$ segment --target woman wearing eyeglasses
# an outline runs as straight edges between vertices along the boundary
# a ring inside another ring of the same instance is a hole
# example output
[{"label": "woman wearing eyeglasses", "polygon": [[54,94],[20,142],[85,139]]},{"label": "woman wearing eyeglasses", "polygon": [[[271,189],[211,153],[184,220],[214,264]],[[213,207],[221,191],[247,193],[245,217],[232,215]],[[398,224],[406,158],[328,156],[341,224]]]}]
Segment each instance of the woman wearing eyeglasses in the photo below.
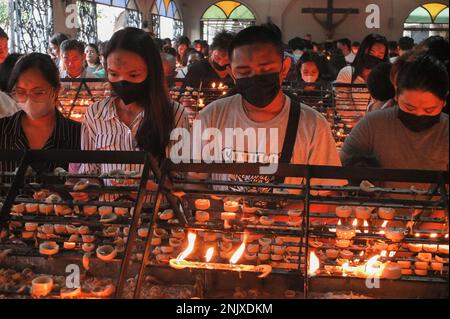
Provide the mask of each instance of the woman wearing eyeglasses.
[{"label": "woman wearing eyeglasses", "polygon": [[[60,80],[59,71],[49,56],[38,53],[32,53],[21,58],[14,67],[8,85],[8,91],[20,108],[20,111],[9,117],[0,119],[0,150],[46,150],[55,149],[80,150],[81,124],[63,117],[56,107],[58,95],[60,88]],[[48,171],[53,169],[56,164],[52,163],[42,163],[37,167],[32,167],[38,171]],[[19,163],[2,163],[1,171],[13,171]]]}]

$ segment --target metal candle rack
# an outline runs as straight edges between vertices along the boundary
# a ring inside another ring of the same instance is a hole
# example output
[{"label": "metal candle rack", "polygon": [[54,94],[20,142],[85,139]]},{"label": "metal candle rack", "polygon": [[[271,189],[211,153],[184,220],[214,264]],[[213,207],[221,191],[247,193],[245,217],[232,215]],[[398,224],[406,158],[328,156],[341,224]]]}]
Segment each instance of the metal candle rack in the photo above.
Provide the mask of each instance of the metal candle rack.
[{"label": "metal candle rack", "polygon": [[[125,248],[121,258],[116,257],[113,261],[120,262],[120,271],[116,285],[115,296],[120,297],[124,286],[133,250],[136,243],[137,231],[139,222],[151,219],[151,214],[142,212],[144,208],[151,211],[153,204],[154,193],[146,190],[147,183],[150,179],[150,170],[157,178],[159,174],[155,160],[149,154],[141,152],[53,151],[41,151],[11,152],[5,151],[0,154],[0,162],[20,159],[20,165],[14,174],[7,174],[13,176],[12,182],[1,185],[3,191],[7,191],[7,195],[4,199],[0,217],[0,229],[5,229],[5,224],[18,222],[23,223],[27,222],[70,225],[84,225],[98,228],[100,234],[108,226],[130,226]],[[63,184],[69,178],[123,179],[130,179],[130,177],[92,174],[76,174],[66,173],[62,176],[51,173],[37,173],[32,184],[28,183],[26,173],[28,166],[39,162],[78,163],[141,164],[143,168],[141,176],[135,178],[139,186],[127,187],[116,186],[88,188],[82,191],[87,193],[106,194],[128,194],[131,190],[136,193],[135,199],[129,199],[116,202],[108,202],[99,200],[84,202],[76,202],[66,196],[72,190],[72,186],[67,186]],[[45,203],[31,198],[22,200],[18,194],[30,192],[42,188],[61,195],[64,201],[57,203],[71,207],[96,206],[127,207],[135,210],[130,218],[122,216],[115,221],[104,223],[99,221],[97,216],[88,217],[79,215],[68,217],[64,217],[48,215],[34,215],[28,214],[15,216],[10,213],[14,203]],[[12,255],[25,256],[39,256],[39,252],[31,247],[19,247],[13,245],[1,245],[5,248],[13,248]],[[73,259],[80,259],[80,254],[72,251],[67,251],[54,257]],[[146,195],[151,196],[151,201],[144,203]],[[110,243],[111,239],[106,239],[106,243]],[[61,239],[55,241],[65,241]]]},{"label": "metal candle rack", "polygon": [[[330,228],[337,228],[331,223],[319,225],[314,219],[339,218],[333,213],[320,213],[315,211],[314,205],[346,205],[357,206],[390,207],[397,209],[426,208],[440,209],[445,212],[445,217],[439,219],[419,217],[396,217],[395,221],[412,221],[414,225],[425,222],[435,222],[443,224],[445,231],[436,238],[422,239],[412,236],[407,236],[397,244],[418,243],[448,244],[448,172],[368,169],[364,168],[345,168],[314,166],[288,165],[280,165],[275,176],[303,178],[302,185],[290,185],[271,183],[262,185],[257,183],[216,181],[212,180],[172,179],[171,183],[173,187],[170,191],[159,189],[151,225],[135,292],[135,297],[139,297],[140,283],[146,263],[151,265],[151,241],[154,228],[171,229],[177,225],[170,225],[158,219],[157,214],[161,202],[164,196],[170,196],[177,199],[173,209],[182,211],[187,217],[188,222],[184,227],[190,232],[208,232],[220,234],[229,240],[231,234],[242,234],[247,233],[253,236],[269,236],[274,238],[293,237],[297,238],[297,242],[292,244],[279,243],[284,246],[296,246],[297,251],[293,263],[295,267],[288,269],[281,267],[275,262],[269,262],[272,266],[272,272],[286,274],[298,273],[299,279],[303,279],[304,285],[303,289],[305,298],[309,295],[312,277],[333,277],[321,269],[314,273],[310,273],[310,252],[318,250],[316,241],[321,240],[334,239],[337,234],[330,232]],[[361,180],[363,179],[378,182],[432,183],[440,186],[426,194],[436,198],[427,200],[381,197],[400,195],[418,195],[414,189],[375,188],[362,191],[361,187],[349,186],[339,186],[331,187],[311,185],[311,179]],[[256,164],[180,164],[176,165],[166,161],[162,167],[161,183],[165,183],[169,173],[190,173],[258,175],[261,167]],[[241,202],[259,202],[282,203],[284,207],[259,207],[256,214],[242,214],[242,205],[236,216],[236,222],[228,229],[217,213],[223,210],[221,198],[240,198]],[[209,263],[204,261],[204,257],[199,254],[198,244],[192,253],[182,260],[176,259],[171,260],[174,269],[193,268],[209,270],[219,270],[240,271],[232,267],[226,258],[217,258]],[[301,223],[295,227],[289,227],[283,222],[275,222],[269,226],[254,225],[242,216],[266,216],[291,218],[285,204],[304,204],[301,214]],[[194,214],[195,202],[197,198],[210,199],[209,220],[203,223],[196,222]],[[410,276],[402,276],[401,281],[423,281],[433,283],[438,282],[448,284],[448,269],[445,276],[434,274],[426,277]],[[358,233],[355,238],[356,242],[378,239],[393,243],[376,233],[384,229],[380,226],[371,226],[366,233]],[[258,188],[262,186],[276,192],[271,193],[219,190],[212,189],[215,186],[249,186]],[[202,185],[204,190],[197,190],[185,185]],[[394,256],[382,256],[382,261],[395,260]],[[376,215],[372,214],[371,223],[380,221]],[[358,251],[366,251],[366,247],[353,247]],[[266,263],[260,261],[250,265],[261,266]],[[319,195],[325,192],[334,192],[327,195]],[[234,240],[242,244],[242,238]],[[249,264],[241,260],[239,264]],[[329,244],[322,248],[333,246]],[[332,193],[344,194],[339,196]]]},{"label": "metal candle rack", "polygon": [[298,87],[297,83],[285,83],[283,89],[285,93],[294,98],[296,98],[306,105],[310,106],[319,112],[328,120],[338,148],[342,146],[346,138],[350,133],[352,129],[366,113],[368,105],[370,101],[370,94],[365,84],[342,84],[334,83],[328,87],[320,89],[306,91]]},{"label": "metal candle rack", "polygon": [[106,94],[103,84],[107,82],[107,80],[102,78],[86,78],[68,79],[61,79],[62,87],[58,98],[59,104],[59,109],[63,115],[74,120],[79,121],[83,119],[86,109],[92,104],[105,98]]}]

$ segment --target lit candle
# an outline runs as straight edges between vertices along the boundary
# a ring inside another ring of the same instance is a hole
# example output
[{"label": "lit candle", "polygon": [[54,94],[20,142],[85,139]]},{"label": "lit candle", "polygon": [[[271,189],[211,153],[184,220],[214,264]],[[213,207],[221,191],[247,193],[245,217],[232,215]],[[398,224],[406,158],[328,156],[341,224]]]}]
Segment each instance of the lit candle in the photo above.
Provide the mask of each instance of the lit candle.
[{"label": "lit candle", "polygon": [[216,88],[216,84],[217,83],[213,82],[211,87],[214,89]]}]

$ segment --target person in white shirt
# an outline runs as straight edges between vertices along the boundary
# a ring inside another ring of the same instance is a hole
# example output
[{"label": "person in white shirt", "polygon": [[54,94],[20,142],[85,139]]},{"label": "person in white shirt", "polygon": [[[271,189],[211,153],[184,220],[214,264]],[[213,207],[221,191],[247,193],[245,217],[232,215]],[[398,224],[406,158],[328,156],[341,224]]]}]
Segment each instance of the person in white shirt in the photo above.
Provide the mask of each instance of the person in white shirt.
[{"label": "person in white shirt", "polygon": [[[145,151],[151,153],[160,163],[168,156],[171,143],[170,136],[173,129],[177,127],[189,128],[187,113],[181,105],[170,102],[168,95],[160,53],[150,36],[144,30],[129,27],[114,33],[106,49],[105,56],[107,63],[107,78],[112,88],[114,95],[92,105],[86,112],[82,127],[81,146],[82,150],[113,151]],[[107,173],[116,169],[127,171],[142,171],[142,165],[128,164],[82,164],[78,172],[96,174]],[[81,200],[88,200],[88,195],[84,193],[75,193],[74,198]]]},{"label": "person in white shirt", "polygon": [[[253,26],[241,31],[231,43],[229,51],[232,72],[236,82],[236,89],[239,93],[229,97],[217,100],[200,112],[198,119],[201,124],[201,129],[212,128],[219,130],[224,140],[213,142],[222,144],[222,148],[210,158],[203,158],[212,152],[202,152],[203,147],[212,141],[201,141],[193,140],[193,160],[245,163],[287,163],[298,164],[340,166],[341,164],[328,122],[321,114],[306,105],[291,99],[282,92],[281,84],[290,70],[291,59],[284,57],[280,31],[276,32],[272,26]],[[270,175],[212,174],[213,180],[255,182],[255,187],[225,186],[231,190],[251,192],[270,192],[263,185],[274,181],[276,176]],[[242,144],[236,141],[233,145],[227,145],[226,140],[227,132],[231,128],[245,131],[253,129],[257,131],[257,149],[252,149],[250,141]],[[286,178],[286,184],[301,184],[305,181],[301,178]],[[316,180],[312,183],[334,185],[334,181]],[[292,145],[292,153],[285,154],[285,143]],[[208,174],[197,174],[194,178],[210,178]],[[289,130],[291,120],[296,125],[292,131]],[[264,139],[259,135],[264,131]],[[219,153],[223,159],[218,158]]]},{"label": "person in white shirt", "polygon": [[[369,74],[374,67],[383,62],[389,62],[388,43],[386,37],[376,34],[369,34],[362,42],[360,48],[352,66],[346,66],[340,71],[335,82],[338,84],[366,84]],[[336,88],[338,92],[336,106],[340,115],[347,116],[364,116],[371,98],[370,93],[365,88]]]},{"label": "person in white shirt", "polygon": [[354,61],[356,56],[352,51],[351,42],[348,38],[344,38],[337,41],[337,48],[341,51],[344,56],[347,63],[347,65],[349,65],[353,64]]}]

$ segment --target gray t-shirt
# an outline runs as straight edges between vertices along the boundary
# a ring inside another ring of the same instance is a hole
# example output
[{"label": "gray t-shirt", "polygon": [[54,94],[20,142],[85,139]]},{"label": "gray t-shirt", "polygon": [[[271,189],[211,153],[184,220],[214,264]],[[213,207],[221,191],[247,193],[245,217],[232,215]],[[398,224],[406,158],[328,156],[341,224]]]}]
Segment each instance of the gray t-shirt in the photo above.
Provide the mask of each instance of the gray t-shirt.
[{"label": "gray t-shirt", "polygon": [[[260,159],[267,160],[266,164],[271,163],[274,156],[277,162],[282,150],[286,131],[291,104],[290,98],[286,96],[286,101],[282,111],[269,121],[263,122],[256,122],[250,119],[246,113],[242,104],[243,98],[239,93],[230,97],[217,100],[200,112],[197,120],[201,121],[202,129],[209,128],[217,128],[222,134],[222,153],[231,154],[236,162],[252,162],[251,158],[260,163]],[[336,166],[342,166],[328,122],[320,113],[302,103],[301,108],[301,116],[291,163],[298,164]],[[225,133],[227,128],[238,128],[244,130],[251,128],[257,130],[257,156],[252,156],[246,139],[242,146],[235,140],[231,150],[226,150]],[[257,183],[269,183],[268,177],[258,176],[245,176],[226,174],[213,174],[213,179],[233,181],[251,181]],[[342,185],[342,181],[313,180],[312,184]],[[289,184],[302,184],[302,179],[289,178],[285,181]],[[257,129],[263,130],[267,135],[265,141]],[[194,158],[200,159],[199,154],[194,151]],[[210,142],[204,141],[203,146]],[[269,130],[276,128],[277,132]],[[276,138],[278,143],[273,143]]]},{"label": "gray t-shirt", "polygon": [[405,127],[402,122],[398,119],[398,112],[399,108],[397,105],[388,109],[373,112],[364,117],[352,131],[345,141],[341,154],[341,160],[344,162],[348,157],[356,154],[373,155],[377,158],[382,168],[393,169],[434,170],[440,170],[444,171],[448,170],[449,157],[448,153],[449,145],[449,124],[448,115],[441,114],[440,123],[425,131],[421,132],[414,132]]}]

